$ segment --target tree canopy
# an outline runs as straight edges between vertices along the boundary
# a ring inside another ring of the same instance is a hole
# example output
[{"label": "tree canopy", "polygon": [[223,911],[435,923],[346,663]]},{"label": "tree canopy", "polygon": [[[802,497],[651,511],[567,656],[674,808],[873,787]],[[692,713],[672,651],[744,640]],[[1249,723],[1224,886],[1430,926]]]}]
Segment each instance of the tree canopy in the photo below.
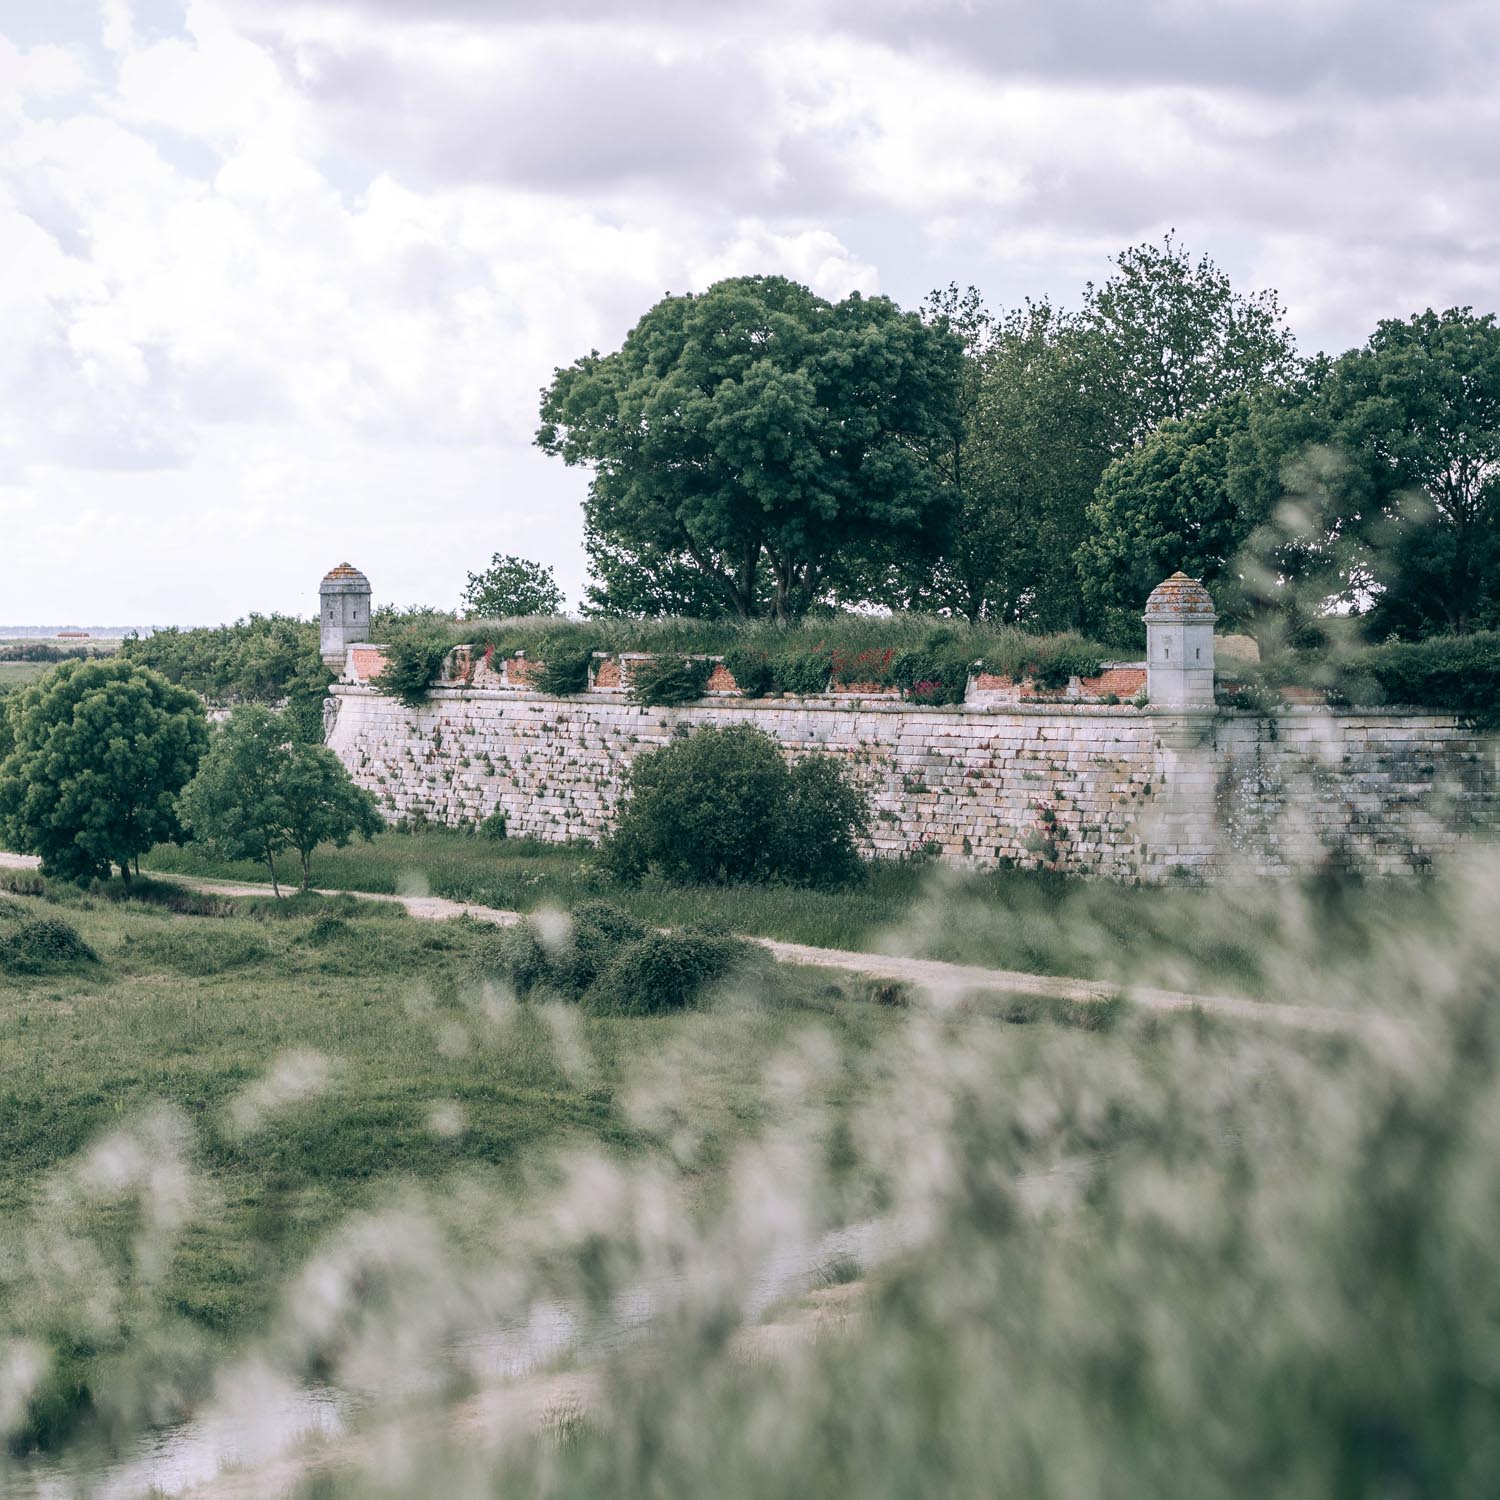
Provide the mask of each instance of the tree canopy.
[{"label": "tree canopy", "polygon": [[764,587],[776,619],[793,619],[826,594],[845,570],[866,568],[900,549],[934,557],[945,539],[954,496],[930,456],[955,430],[963,344],[946,326],[901,311],[890,299],[853,294],[835,304],[782,277],[744,277],[718,283],[700,295],[668,296],[651,309],[612,355],[590,354],[558,372],[543,398],[538,444],[546,451],[593,469],[585,517],[598,538],[631,552],[689,563],[711,583],[730,612],[745,619],[761,613]]},{"label": "tree canopy", "polygon": [[463,608],[468,617],[497,619],[561,613],[564,601],[552,568],[515,555],[495,553],[486,569],[478,573],[469,573],[463,596]]},{"label": "tree canopy", "polygon": [[343,847],[356,835],[371,837],[384,825],[372,797],[354,783],[332,750],[294,739],[284,717],[259,705],[238,707],[216,731],[197,773],[181,793],[181,818],[195,838],[228,859],[253,858],[265,864],[276,892],[280,894],[275,858],[290,848],[300,855],[302,889],[309,885],[311,852],[325,840]]},{"label": "tree canopy", "polygon": [[159,842],[175,840],[181,832],[175,806],[180,789],[194,773],[208,740],[204,710],[198,698],[148,668],[117,659],[65,662],[9,699],[11,749],[0,764],[0,827],[16,848],[41,855],[44,872],[80,880],[108,875],[113,862],[128,881],[131,861]]}]

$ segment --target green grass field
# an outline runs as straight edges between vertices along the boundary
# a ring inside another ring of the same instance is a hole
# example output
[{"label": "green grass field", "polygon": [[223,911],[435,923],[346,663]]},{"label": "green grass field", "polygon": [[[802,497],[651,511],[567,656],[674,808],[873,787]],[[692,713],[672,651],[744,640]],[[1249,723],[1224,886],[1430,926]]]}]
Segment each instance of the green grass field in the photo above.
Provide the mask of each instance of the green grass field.
[{"label": "green grass field", "polygon": [[[777,1004],[731,1003],[673,1017],[615,1018],[504,1001],[476,977],[494,929],[483,923],[414,921],[398,906],[338,899],[227,901],[144,882],[136,899],[108,899],[10,872],[0,889],[0,939],[29,917],[62,917],[98,956],[31,974],[0,971],[0,1302],[9,1326],[58,1346],[67,1391],[89,1388],[165,1336],[202,1355],[265,1327],[286,1282],[337,1224],[404,1191],[475,1178],[525,1198],[535,1185],[539,1154],[573,1141],[625,1160],[664,1142],[633,1119],[622,1098],[624,1082],[678,1049],[694,1060],[673,1082],[677,1110],[693,1119],[698,1144],[682,1171],[690,1200],[711,1202],[733,1149],[765,1118],[765,1066],[809,1028],[841,1050],[858,1053],[892,1030],[903,1013],[865,998],[870,987],[823,973],[784,971]],[[193,1185],[169,1256],[149,1279],[132,1262],[131,1237],[150,1216],[139,1200],[81,1190],[78,1162],[110,1132],[134,1129],[165,1107]],[[71,1259],[122,1260],[111,1311],[94,1333],[79,1335],[66,1308],[35,1309],[26,1245]],[[245,1122],[269,1076],[293,1096],[256,1126]],[[65,1430],[74,1410],[65,1397],[36,1423],[43,1438]]]},{"label": "green grass field", "polygon": [[[1270,999],[1305,993],[1308,963],[1338,990],[1359,993],[1358,963],[1373,935],[1401,922],[1452,921],[1443,882],[1258,882],[1240,887],[1136,886],[1015,870],[961,873],[936,865],[870,861],[862,881],[847,890],[816,890],[760,885],[681,888],[650,882],[635,887],[611,882],[594,867],[589,846],[484,839],[440,830],[419,833],[388,832],[367,843],[318,850],[311,865],[314,886],[352,891],[426,893],[512,910],[571,909],[579,900],[602,895],[646,921],[666,927],[712,921],[733,932],[856,951],[882,951],[1043,974],[1151,984],[1198,993],[1235,993]],[[155,871],[263,882],[264,869],[249,862],[221,862],[195,846],[160,846],[142,863]],[[1315,947],[1304,942],[1309,922],[1319,929]]]}]

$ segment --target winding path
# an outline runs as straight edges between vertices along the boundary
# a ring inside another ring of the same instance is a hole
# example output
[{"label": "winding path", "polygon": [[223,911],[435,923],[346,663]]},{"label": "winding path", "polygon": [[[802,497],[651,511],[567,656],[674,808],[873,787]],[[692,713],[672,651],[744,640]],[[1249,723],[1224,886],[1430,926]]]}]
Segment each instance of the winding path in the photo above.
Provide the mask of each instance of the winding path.
[{"label": "winding path", "polygon": [[[911,985],[937,1006],[952,1006],[981,994],[1003,994],[1059,1001],[1103,1004],[1120,998],[1138,1008],[1160,1012],[1199,1011],[1210,1015],[1279,1023],[1309,1031],[1338,1032],[1402,1029],[1408,1024],[1396,1018],[1324,1007],[1291,1005],[1232,996],[1188,993],[1131,984],[1044,975],[909,957],[815,947],[763,937],[749,937],[779,960]],[[402,904],[415,919],[446,920],[462,916],[503,926],[522,921],[523,913],[431,896],[399,895],[354,891],[318,890],[316,894]],[[265,896],[272,890],[268,884],[224,881],[152,872],[151,879],[171,880],[198,891],[229,896]],[[0,852],[0,868],[35,869],[40,863],[35,857]]]}]

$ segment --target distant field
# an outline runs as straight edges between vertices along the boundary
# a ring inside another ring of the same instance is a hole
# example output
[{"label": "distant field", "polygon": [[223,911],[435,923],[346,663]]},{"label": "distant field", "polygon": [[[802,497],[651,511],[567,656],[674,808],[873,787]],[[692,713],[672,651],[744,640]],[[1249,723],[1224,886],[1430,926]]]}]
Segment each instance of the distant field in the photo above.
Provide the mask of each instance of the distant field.
[{"label": "distant field", "polygon": [[0,638],[0,690],[30,682],[48,671],[56,663],[40,661],[20,661],[4,659],[16,648],[32,645],[44,645],[65,650],[85,648],[93,655],[106,656],[118,654],[121,642],[119,638],[102,638],[76,641],[59,640],[54,637],[16,638]]}]

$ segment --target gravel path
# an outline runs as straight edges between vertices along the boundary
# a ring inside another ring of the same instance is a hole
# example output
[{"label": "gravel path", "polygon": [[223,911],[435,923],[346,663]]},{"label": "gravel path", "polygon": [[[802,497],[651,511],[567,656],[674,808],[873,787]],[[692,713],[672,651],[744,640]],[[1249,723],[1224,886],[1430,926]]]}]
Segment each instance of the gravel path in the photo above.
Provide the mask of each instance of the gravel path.
[{"label": "gravel path", "polygon": [[[1274,1022],[1312,1031],[1341,1031],[1401,1028],[1406,1024],[1395,1019],[1323,1007],[1295,1006],[1228,996],[1196,994],[1134,985],[987,968],[944,961],[823,948],[759,937],[751,938],[779,960],[912,985],[939,1005],[952,1005],[980,994],[1004,994],[1073,1002],[1102,1003],[1121,997],[1136,1007],[1160,1012],[1201,1011],[1207,1014]],[[522,921],[521,913],[437,897],[320,890],[316,894],[331,896],[347,894],[366,900],[399,903],[418,919],[445,920],[463,915],[502,926]],[[151,879],[172,879],[195,890],[229,896],[263,896],[271,893],[269,884],[229,882],[153,873]],[[0,852],[0,868],[35,869],[40,862],[34,857]]]}]

